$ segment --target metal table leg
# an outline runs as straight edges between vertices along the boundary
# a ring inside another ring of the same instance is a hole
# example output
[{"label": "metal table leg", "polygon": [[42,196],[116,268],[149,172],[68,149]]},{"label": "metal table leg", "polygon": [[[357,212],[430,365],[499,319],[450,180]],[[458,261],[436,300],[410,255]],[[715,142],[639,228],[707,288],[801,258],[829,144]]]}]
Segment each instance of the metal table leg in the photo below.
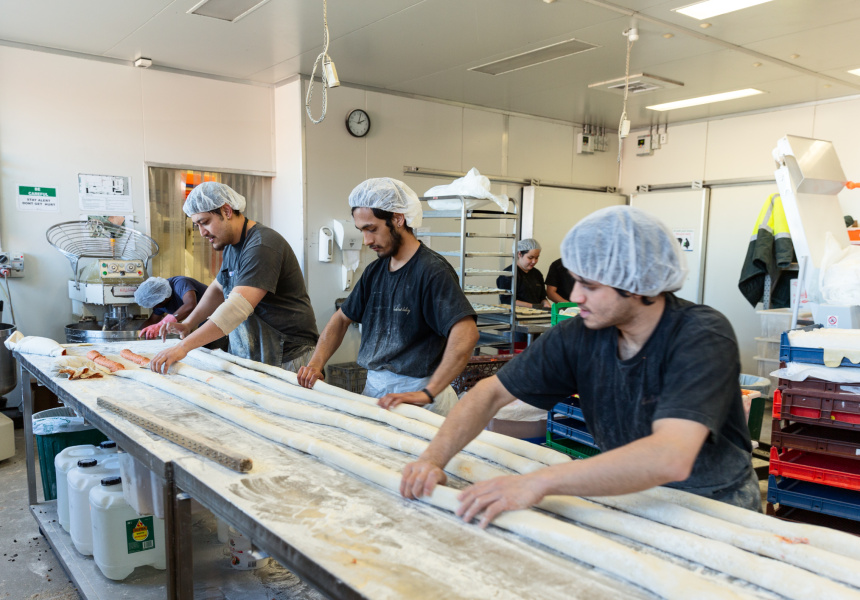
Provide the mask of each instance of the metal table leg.
[{"label": "metal table leg", "polygon": [[175,487],[171,486],[174,490],[172,501],[173,506],[172,521],[170,528],[173,539],[170,545],[174,550],[172,565],[174,571],[173,576],[174,594],[171,598],[178,600],[191,600],[193,596],[193,574],[191,496],[183,492],[179,492]]},{"label": "metal table leg", "polygon": [[29,505],[33,505],[37,503],[34,443],[32,421],[33,408],[32,401],[32,391],[30,383],[31,374],[24,366],[19,363],[19,381],[21,386],[25,444],[26,466],[28,489],[28,501]]}]

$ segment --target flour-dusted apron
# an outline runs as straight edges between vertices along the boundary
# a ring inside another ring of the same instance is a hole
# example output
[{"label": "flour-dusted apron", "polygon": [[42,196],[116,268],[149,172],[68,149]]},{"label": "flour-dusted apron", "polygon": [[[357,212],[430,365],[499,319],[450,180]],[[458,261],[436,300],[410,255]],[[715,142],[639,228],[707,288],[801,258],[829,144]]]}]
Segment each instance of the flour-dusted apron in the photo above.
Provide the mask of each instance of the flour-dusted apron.
[{"label": "flour-dusted apron", "polygon": [[[427,386],[432,376],[417,378],[381,370],[368,370],[366,384],[362,394],[374,398],[380,398],[390,393],[402,393],[420,391]],[[439,394],[435,398],[433,403],[423,406],[428,410],[446,417],[458,400],[457,395],[453,388],[449,385]]]}]

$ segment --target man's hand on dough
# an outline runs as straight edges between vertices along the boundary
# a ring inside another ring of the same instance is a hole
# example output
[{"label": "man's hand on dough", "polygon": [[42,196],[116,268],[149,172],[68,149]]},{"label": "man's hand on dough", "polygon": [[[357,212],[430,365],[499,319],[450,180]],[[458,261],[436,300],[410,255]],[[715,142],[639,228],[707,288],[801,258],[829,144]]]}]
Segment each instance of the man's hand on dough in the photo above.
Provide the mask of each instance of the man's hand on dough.
[{"label": "man's hand on dough", "polygon": [[150,369],[155,372],[165,374],[167,373],[171,365],[185,358],[187,353],[178,343],[177,345],[164,349],[153,357],[150,363]]},{"label": "man's hand on dough", "polygon": [[444,485],[447,481],[447,476],[441,468],[427,460],[418,459],[420,460],[407,464],[403,471],[403,476],[401,481],[400,492],[403,497],[410,499],[415,499],[425,496],[430,496],[437,484]]},{"label": "man's hand on dough", "polygon": [[486,528],[494,518],[503,512],[530,508],[542,500],[544,495],[530,475],[516,475],[495,478],[472,485],[464,489],[458,497],[461,503],[455,514],[462,517],[465,522],[469,522],[482,512],[484,513],[479,524],[480,528]]},{"label": "man's hand on dough", "polygon": [[425,406],[431,403],[431,401],[427,394],[421,391],[416,392],[398,393],[391,393],[387,394],[378,400],[378,405],[385,409],[390,409],[402,403],[420,406]]},{"label": "man's hand on dough", "polygon": [[320,380],[324,380],[324,375],[321,369],[309,365],[300,367],[297,373],[298,382],[301,386],[312,389],[316,381]]},{"label": "man's hand on dough", "polygon": [[162,338],[163,342],[168,334],[179,334],[181,339],[183,339],[191,333],[191,327],[186,324],[164,319],[159,324],[159,330],[158,335]]}]

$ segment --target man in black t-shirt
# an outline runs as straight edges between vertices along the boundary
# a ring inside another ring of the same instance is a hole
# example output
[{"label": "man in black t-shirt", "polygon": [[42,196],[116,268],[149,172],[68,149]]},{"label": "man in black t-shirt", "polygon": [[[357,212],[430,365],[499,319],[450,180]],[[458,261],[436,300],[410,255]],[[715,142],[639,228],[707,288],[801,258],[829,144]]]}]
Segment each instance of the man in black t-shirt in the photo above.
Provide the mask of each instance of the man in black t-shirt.
[{"label": "man in black t-shirt", "polygon": [[562,265],[562,259],[559,258],[550,265],[545,282],[547,297],[553,302],[570,302],[569,298],[573,289],[574,280],[566,268]]},{"label": "man in black t-shirt", "polygon": [[496,478],[473,485],[461,492],[458,514],[468,521],[483,512],[482,527],[503,511],[528,508],[551,494],[594,496],[626,494],[665,485],[758,511],[762,510],[758,483],[751,465],[751,446],[743,410],[739,381],[739,352],[731,326],[720,312],[682,300],[670,292],[680,288],[686,276],[675,239],[664,225],[643,211],[626,206],[606,208],[589,216],[572,229],[562,244],[563,261],[576,280],[570,300],[579,303],[580,315],[553,328],[491,378],[479,382],[454,409],[420,460],[405,467],[400,491],[408,499],[430,494],[434,486],[447,480],[441,468],[482,430],[499,408],[517,398],[547,410],[570,394],[579,394],[585,420],[602,453],[592,458],[548,467],[529,474]]},{"label": "man in black t-shirt", "polygon": [[447,261],[417,240],[412,228],[420,226],[422,215],[420,203],[414,192],[401,182],[390,178],[379,178],[365,181],[354,189],[349,198],[355,225],[364,234],[364,242],[380,257],[368,266],[346,301],[333,316],[322,333],[315,352],[308,364],[298,371],[299,384],[310,388],[320,379],[325,365],[340,345],[350,323],[357,322],[363,326],[357,363],[369,370],[364,395],[379,398],[379,405],[387,409],[402,403],[424,406],[444,416],[456,402],[458,397],[449,383],[464,369],[478,339],[475,312],[459,286],[456,273]]}]

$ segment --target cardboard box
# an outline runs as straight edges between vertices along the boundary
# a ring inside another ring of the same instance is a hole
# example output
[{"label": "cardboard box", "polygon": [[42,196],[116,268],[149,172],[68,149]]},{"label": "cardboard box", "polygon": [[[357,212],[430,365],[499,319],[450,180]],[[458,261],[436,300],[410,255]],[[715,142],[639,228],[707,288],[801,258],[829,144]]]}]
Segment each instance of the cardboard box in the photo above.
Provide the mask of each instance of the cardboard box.
[{"label": "cardboard box", "polygon": [[527,439],[532,438],[545,437],[546,433],[546,419],[535,421],[518,421],[497,419],[493,418],[485,429],[519,439]]}]

